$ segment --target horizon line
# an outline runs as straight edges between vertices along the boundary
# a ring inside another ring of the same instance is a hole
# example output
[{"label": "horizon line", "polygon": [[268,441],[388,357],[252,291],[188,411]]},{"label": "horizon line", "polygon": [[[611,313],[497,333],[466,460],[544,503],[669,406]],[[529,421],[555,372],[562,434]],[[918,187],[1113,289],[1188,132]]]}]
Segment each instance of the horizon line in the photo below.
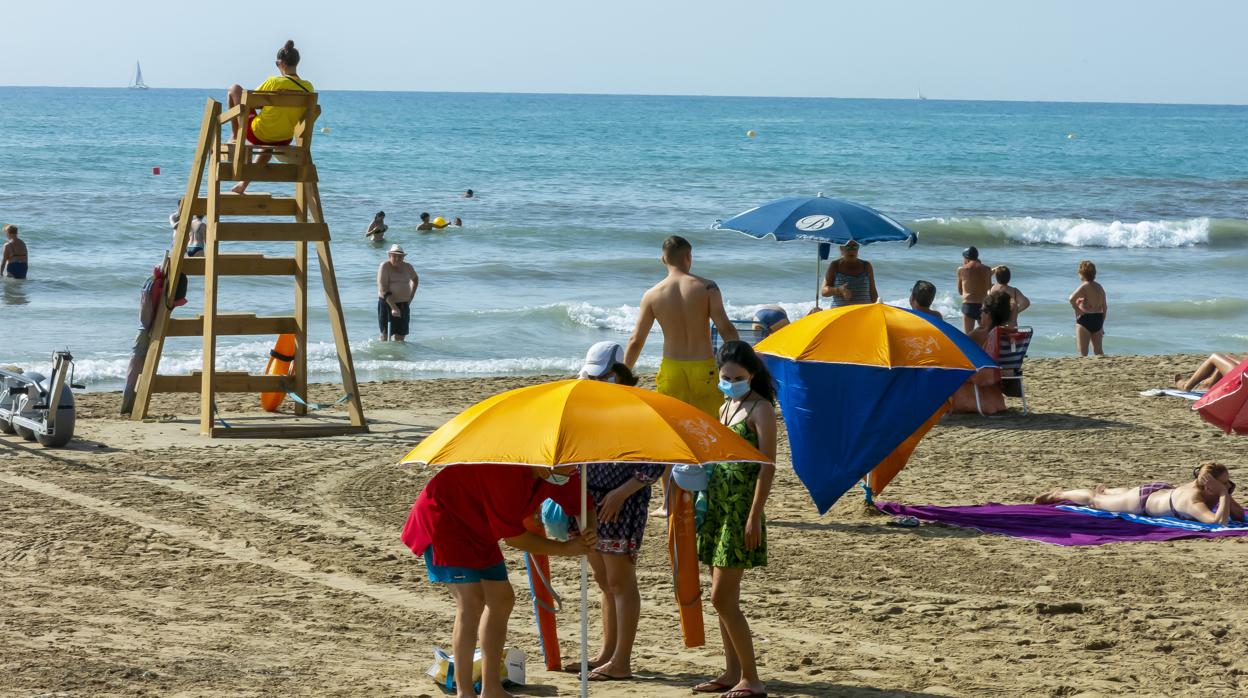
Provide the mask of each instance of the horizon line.
[{"label": "horizon line", "polygon": [[[701,94],[666,93],[534,91],[442,90],[335,89],[318,89],[317,92],[340,92],[402,94],[510,95],[521,96],[643,97],[742,99],[826,100],[862,101],[943,102],[1008,103],[1031,104],[1090,104],[1115,105],[1168,106],[1248,107],[1248,102],[1189,102],[1121,101],[1086,99],[961,98],[943,98],[927,96],[922,100],[912,97],[891,97],[779,95]],[[34,85],[7,85],[0,85],[0,89],[80,89],[103,90],[132,90],[130,86]],[[197,90],[225,92],[221,87],[159,87],[148,85],[147,90]]]}]

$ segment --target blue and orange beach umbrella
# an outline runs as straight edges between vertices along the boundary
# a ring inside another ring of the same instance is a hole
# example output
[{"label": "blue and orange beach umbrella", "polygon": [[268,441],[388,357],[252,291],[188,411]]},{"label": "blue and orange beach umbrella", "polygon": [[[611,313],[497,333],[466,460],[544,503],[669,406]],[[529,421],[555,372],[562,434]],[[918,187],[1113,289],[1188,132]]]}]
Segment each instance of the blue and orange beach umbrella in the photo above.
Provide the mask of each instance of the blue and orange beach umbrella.
[{"label": "blue and orange beach umbrella", "polygon": [[807,316],[763,340],[755,348],[775,377],[795,470],[821,513],[825,513],[848,490],[864,478],[871,492],[878,494],[904,466],[919,441],[944,413],[949,397],[978,370],[996,365],[978,345],[953,326],[907,309],[877,303],[830,309]]}]

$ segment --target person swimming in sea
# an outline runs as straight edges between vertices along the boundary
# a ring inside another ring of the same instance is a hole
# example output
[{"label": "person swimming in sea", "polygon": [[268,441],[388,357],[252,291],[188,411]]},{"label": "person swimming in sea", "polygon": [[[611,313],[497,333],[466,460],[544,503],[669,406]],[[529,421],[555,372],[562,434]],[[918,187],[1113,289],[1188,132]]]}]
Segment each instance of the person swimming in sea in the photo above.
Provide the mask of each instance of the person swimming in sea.
[{"label": "person swimming in sea", "polygon": [[375,216],[364,235],[371,242],[377,243],[383,240],[388,227],[385,223],[385,211],[379,211]]},{"label": "person swimming in sea", "polygon": [[468,199],[474,198],[475,194],[472,189],[468,189],[463,193],[463,198]]},{"label": "person swimming in sea", "polygon": [[28,271],[28,249],[24,241],[18,237],[18,227],[12,224],[4,225],[4,231],[7,241],[3,247],[3,253],[0,257],[0,276],[6,276],[17,279],[26,279]]},{"label": "person swimming in sea", "polygon": [[1230,520],[1245,521],[1244,508],[1232,497],[1237,485],[1230,479],[1228,467],[1219,463],[1205,462],[1193,470],[1193,481],[1177,486],[1164,482],[1147,483],[1137,487],[1110,488],[1099,484],[1090,489],[1065,490],[1058,488],[1035,497],[1036,504],[1052,504],[1068,502],[1112,513],[1127,513],[1147,516],[1176,518],[1208,524],[1224,525]]},{"label": "person swimming in sea", "polygon": [[434,226],[431,220],[430,214],[427,212],[422,212],[419,217],[421,222],[417,227],[416,230],[421,232],[434,230]]},{"label": "person swimming in sea", "polygon": [[1076,334],[1077,348],[1080,356],[1088,356],[1089,342],[1095,355],[1104,355],[1102,343],[1104,335],[1104,324],[1107,313],[1107,297],[1104,288],[1095,281],[1097,271],[1094,262],[1084,260],[1079,263],[1078,273],[1083,282],[1070,296],[1069,301],[1076,314]]}]

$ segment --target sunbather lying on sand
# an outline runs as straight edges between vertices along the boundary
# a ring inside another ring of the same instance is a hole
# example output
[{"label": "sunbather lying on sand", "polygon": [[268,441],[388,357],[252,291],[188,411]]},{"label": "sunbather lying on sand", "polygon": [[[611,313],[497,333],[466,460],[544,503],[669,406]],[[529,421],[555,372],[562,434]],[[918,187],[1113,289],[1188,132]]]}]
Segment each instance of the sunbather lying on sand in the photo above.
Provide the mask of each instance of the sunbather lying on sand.
[{"label": "sunbather lying on sand", "polygon": [[1178,518],[1209,524],[1225,524],[1230,520],[1245,521],[1244,508],[1231,497],[1236,485],[1230,478],[1227,466],[1207,461],[1193,471],[1194,480],[1178,486],[1163,482],[1155,482],[1128,488],[1109,488],[1098,484],[1093,489],[1053,490],[1036,497],[1035,502],[1039,504],[1070,502],[1108,512]]},{"label": "sunbather lying on sand", "polygon": [[1212,353],[1190,376],[1180,373],[1174,375],[1175,387],[1185,392],[1200,389],[1207,389],[1244,360],[1231,355],[1220,353]]}]

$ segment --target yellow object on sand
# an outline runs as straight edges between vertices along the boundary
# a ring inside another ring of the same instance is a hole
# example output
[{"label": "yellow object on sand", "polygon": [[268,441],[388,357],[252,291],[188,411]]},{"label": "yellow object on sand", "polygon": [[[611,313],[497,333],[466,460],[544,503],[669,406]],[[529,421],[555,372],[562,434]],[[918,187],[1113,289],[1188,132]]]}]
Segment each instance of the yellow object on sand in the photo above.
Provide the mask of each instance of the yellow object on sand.
[{"label": "yellow object on sand", "polygon": [[440,216],[435,218],[432,222],[433,226],[438,229],[443,229],[449,225],[447,221],[442,217]]},{"label": "yellow object on sand", "polygon": [[724,401],[724,397],[717,387],[717,367],[714,359],[698,360],[678,360],[663,358],[656,378],[657,392],[676,398],[696,407],[709,414],[717,417],[720,408]]},{"label": "yellow object on sand", "polygon": [[465,410],[435,431],[404,457],[401,462],[444,466],[459,464],[508,464],[550,466],[573,464],[624,462],[699,464],[724,461],[771,462],[760,452],[721,423],[716,418],[676,399],[643,389],[590,380],[566,380],[507,391],[487,399]]}]

